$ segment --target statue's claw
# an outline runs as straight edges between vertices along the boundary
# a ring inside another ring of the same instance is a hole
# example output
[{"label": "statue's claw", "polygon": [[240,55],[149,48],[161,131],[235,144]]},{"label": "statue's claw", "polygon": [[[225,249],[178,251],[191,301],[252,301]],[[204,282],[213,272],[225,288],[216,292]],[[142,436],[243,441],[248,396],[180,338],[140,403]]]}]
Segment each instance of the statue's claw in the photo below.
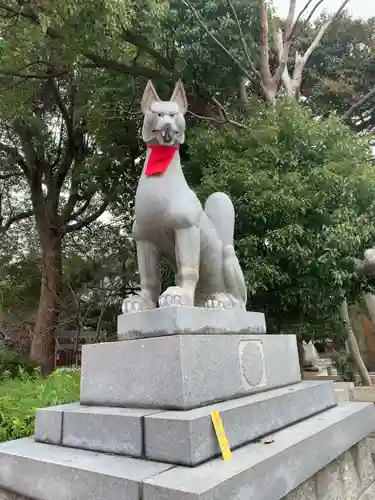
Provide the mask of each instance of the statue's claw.
[{"label": "statue's claw", "polygon": [[168,288],[159,298],[159,306],[164,307],[173,305],[184,306],[194,306],[194,293],[181,287],[174,286]]},{"label": "statue's claw", "polygon": [[205,302],[205,307],[211,309],[244,309],[245,307],[243,303],[230,294],[224,293],[216,293],[209,299]]},{"label": "statue's claw", "polygon": [[125,299],[122,304],[122,313],[130,313],[137,312],[143,310],[152,309],[156,308],[156,303],[142,295],[141,291],[139,295],[134,295]]}]

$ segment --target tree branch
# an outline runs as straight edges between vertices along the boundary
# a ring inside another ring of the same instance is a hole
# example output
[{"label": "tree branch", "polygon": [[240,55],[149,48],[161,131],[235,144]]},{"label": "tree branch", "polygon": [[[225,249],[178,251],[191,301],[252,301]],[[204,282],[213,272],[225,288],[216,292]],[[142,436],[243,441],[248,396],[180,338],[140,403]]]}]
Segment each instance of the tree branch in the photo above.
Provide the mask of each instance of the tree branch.
[{"label": "tree branch", "polygon": [[63,228],[64,233],[68,233],[72,232],[77,231],[89,225],[97,219],[104,213],[108,206],[110,201],[110,197],[108,194],[103,201],[99,208],[90,215],[83,219],[73,224],[67,225]]},{"label": "tree branch", "polygon": [[242,123],[236,121],[231,119],[229,116],[228,112],[225,108],[217,99],[213,97],[212,100],[217,107],[218,107],[223,118],[224,119],[220,120],[214,117],[204,116],[199,115],[194,113],[190,111],[188,111],[188,113],[197,118],[205,121],[209,121],[222,125],[226,124],[230,124],[243,129],[247,129],[248,127]]},{"label": "tree branch", "polygon": [[21,168],[24,174],[28,179],[30,175],[30,173],[29,169],[22,156],[16,148],[3,143],[0,143],[0,151],[2,151],[8,154],[15,159],[17,163]]},{"label": "tree branch", "polygon": [[307,10],[310,5],[314,0],[308,0],[298,15],[290,31],[290,33],[288,39],[293,40],[295,40],[302,32],[311,19],[313,15],[317,9],[324,1],[325,0],[318,0],[317,4],[315,5],[310,13],[307,18],[303,21],[302,26],[297,33],[298,25],[298,24],[303,15]]},{"label": "tree branch", "polygon": [[343,115],[346,120],[352,117],[354,113],[368,102],[375,97],[375,87],[370,91],[362,98],[355,104]]},{"label": "tree branch", "polygon": [[[164,76],[159,72],[146,67],[130,66],[90,52],[88,52],[83,55],[94,63],[94,67],[110,69],[118,73],[151,79],[161,78]],[[26,12],[23,8],[18,11],[9,6],[4,2],[0,2],[0,8],[14,15],[18,15],[30,21],[34,24],[41,26],[37,15],[32,11]],[[46,33],[53,38],[64,39],[63,34],[54,29],[48,28]]]},{"label": "tree branch", "polygon": [[5,223],[5,224],[0,226],[0,233],[5,233],[13,224],[17,222],[31,217],[34,216],[34,210],[27,210],[29,211],[24,211],[17,214],[9,218]]},{"label": "tree branch", "polygon": [[[344,0],[334,15],[328,20],[322,24],[314,39],[303,55],[296,51],[296,57],[292,80],[289,82],[293,95],[298,98],[300,91],[303,71],[312,53],[317,47],[328,29],[334,21],[341,13],[349,2],[351,0]],[[296,21],[293,26],[288,42],[291,43],[295,38],[301,34],[303,28],[299,30],[298,34],[296,34],[296,28],[300,18],[312,2],[312,0],[309,0],[298,16]],[[318,0],[314,7],[303,24],[306,25],[310,20],[318,7],[321,5],[324,0]],[[283,78],[287,83],[288,86],[288,78]]]},{"label": "tree branch", "polygon": [[20,172],[14,172],[12,173],[4,174],[0,174],[0,180],[6,180],[15,177],[20,177],[24,175]]},{"label": "tree branch", "polygon": [[285,27],[286,39],[289,39],[294,25],[294,21],[296,8],[296,0],[290,0],[288,14]]},{"label": "tree branch", "polygon": [[58,72],[48,73],[49,72],[43,73],[23,73],[15,71],[11,71],[1,70],[0,73],[1,76],[8,76],[17,78],[30,79],[43,79],[48,80],[52,77],[60,77],[65,75],[69,72],[65,70],[63,70]]},{"label": "tree branch", "polygon": [[83,205],[74,212],[69,216],[69,221],[75,220],[85,212],[89,207],[90,203],[92,199],[92,196],[90,196],[84,201]]},{"label": "tree branch", "polygon": [[269,36],[268,15],[266,5],[264,0],[259,0],[260,24],[261,31],[260,32],[260,63],[261,85],[265,97],[268,102],[272,102],[275,100],[278,88],[278,84],[285,67],[285,63],[281,68],[282,63],[280,59],[278,70],[273,77],[271,72],[269,56]]},{"label": "tree branch", "polygon": [[173,63],[166,57],[165,57],[150,46],[148,42],[145,38],[138,34],[132,33],[126,29],[122,34],[122,38],[127,42],[138,48],[142,49],[146,52],[153,57],[154,60],[162,66],[169,71],[173,70]]},{"label": "tree branch", "polygon": [[237,28],[242,46],[246,56],[249,66],[256,75],[260,76],[258,69],[257,69],[253,60],[250,53],[250,50],[244,36],[238,16],[235,8],[231,0],[227,0],[228,5],[232,12]]},{"label": "tree branch", "polygon": [[120,62],[91,53],[85,53],[84,55],[90,60],[94,63],[95,67],[108,69],[114,71],[118,73],[125,74],[137,77],[141,77],[145,78],[152,79],[162,78],[164,76],[159,72],[150,68],[145,68],[137,66],[130,66]]},{"label": "tree branch", "polygon": [[74,141],[73,127],[72,118],[69,114],[68,110],[63,100],[59,89],[55,79],[54,78],[50,78],[49,82],[51,86],[55,101],[61,113],[67,128],[68,141]]},{"label": "tree branch", "polygon": [[259,4],[260,14],[260,24],[261,28],[260,39],[260,62],[261,66],[260,71],[264,80],[272,78],[269,62],[269,37],[268,18],[267,11],[264,0],[260,0]]},{"label": "tree branch", "polygon": [[222,43],[212,32],[207,25],[199,13],[191,3],[187,0],[181,0],[184,5],[192,12],[199,24],[210,38],[219,46],[224,53],[228,56],[241,72],[245,76],[250,79],[252,76],[250,72],[245,69],[241,62],[236,59],[231,53]]}]

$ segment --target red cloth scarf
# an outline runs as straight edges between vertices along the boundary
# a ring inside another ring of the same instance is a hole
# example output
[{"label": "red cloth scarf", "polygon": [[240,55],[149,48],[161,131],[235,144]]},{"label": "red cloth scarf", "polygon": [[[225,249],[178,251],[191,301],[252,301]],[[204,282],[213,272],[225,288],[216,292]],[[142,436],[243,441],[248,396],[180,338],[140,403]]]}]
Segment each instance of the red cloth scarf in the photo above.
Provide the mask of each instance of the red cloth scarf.
[{"label": "red cloth scarf", "polygon": [[165,173],[173,158],[175,153],[179,148],[179,146],[150,145],[146,146],[151,150],[147,163],[145,171],[145,175],[148,176]]}]

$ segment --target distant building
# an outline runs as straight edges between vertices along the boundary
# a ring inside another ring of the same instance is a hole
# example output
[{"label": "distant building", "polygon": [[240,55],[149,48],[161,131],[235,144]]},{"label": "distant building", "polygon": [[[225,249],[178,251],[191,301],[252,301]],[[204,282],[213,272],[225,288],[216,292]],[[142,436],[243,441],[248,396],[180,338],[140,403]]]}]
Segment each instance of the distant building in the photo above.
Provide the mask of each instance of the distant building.
[{"label": "distant building", "polygon": [[71,330],[59,330],[57,334],[57,338],[55,346],[55,366],[81,366],[81,359],[82,345],[106,341],[106,332],[101,332],[97,340],[97,333],[95,330],[85,329],[79,335],[77,340],[77,331]]}]

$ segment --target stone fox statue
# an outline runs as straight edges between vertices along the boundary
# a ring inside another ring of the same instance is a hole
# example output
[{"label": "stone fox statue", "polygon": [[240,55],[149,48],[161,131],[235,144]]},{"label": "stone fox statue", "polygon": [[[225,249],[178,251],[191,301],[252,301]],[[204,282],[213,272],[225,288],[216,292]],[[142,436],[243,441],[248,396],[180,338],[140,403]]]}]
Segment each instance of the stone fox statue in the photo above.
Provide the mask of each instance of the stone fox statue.
[{"label": "stone fox statue", "polygon": [[[148,81],[142,100],[142,109],[144,116],[142,136],[147,145],[146,161],[137,188],[135,204],[135,220],[132,232],[136,242],[141,291],[123,301],[123,312],[130,312],[172,305],[198,306],[226,309],[245,309],[247,297],[245,282],[233,245],[235,215],[232,203],[228,196],[219,192],[213,194],[207,199],[204,210],[196,195],[187,185],[180,162],[179,145],[185,141],[185,114],[187,110],[187,100],[183,85],[180,80],[176,85],[170,101],[160,101],[152,83]],[[159,271],[159,257],[163,254],[175,265],[175,286],[170,287],[161,294],[161,285]]]}]

